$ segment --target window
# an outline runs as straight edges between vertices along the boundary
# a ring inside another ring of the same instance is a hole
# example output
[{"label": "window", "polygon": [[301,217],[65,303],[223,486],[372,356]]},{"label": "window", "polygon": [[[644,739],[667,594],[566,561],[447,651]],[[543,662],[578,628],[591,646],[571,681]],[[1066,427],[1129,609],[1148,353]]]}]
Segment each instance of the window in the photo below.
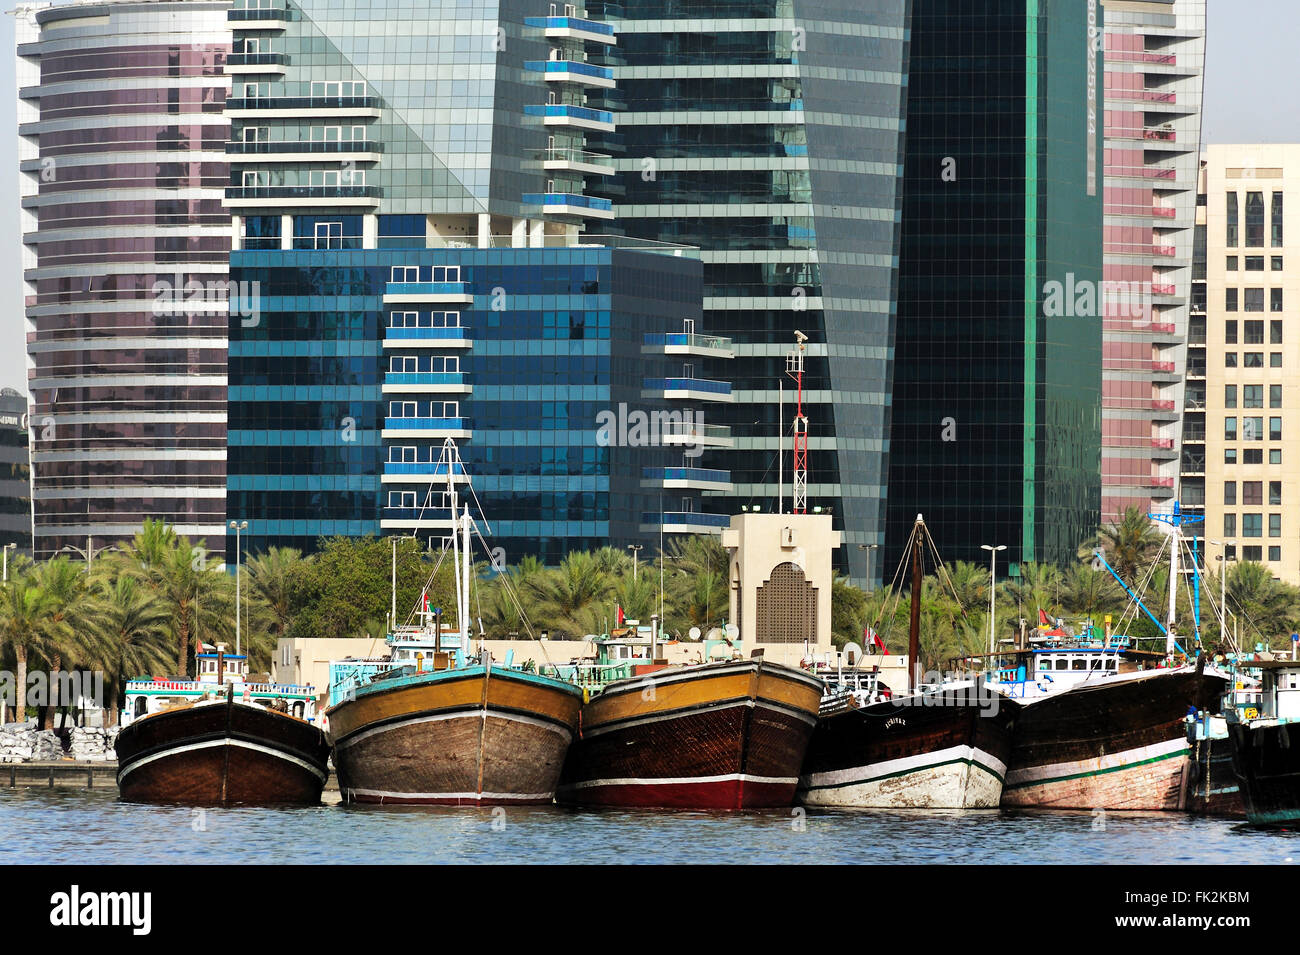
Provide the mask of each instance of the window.
[{"label": "window", "polygon": [[1246,224],[1245,229],[1245,246],[1250,247],[1264,247],[1264,201],[1262,192],[1247,192],[1245,215]]},{"label": "window", "polygon": [[1235,368],[1238,366],[1237,353],[1233,352],[1227,352],[1225,355],[1225,368]]},{"label": "window", "polygon": [[1262,417],[1246,417],[1242,419],[1242,440],[1249,441],[1262,441],[1264,433]]},{"label": "window", "polygon": [[1223,533],[1225,537],[1236,537],[1236,514],[1226,513],[1223,516]]},{"label": "window", "polygon": [[1236,464],[1238,461],[1238,457],[1237,450],[1233,448],[1226,448],[1224,452],[1224,464]]},{"label": "window", "polygon": [[1281,449],[1269,449],[1269,464],[1275,464],[1280,465],[1282,462],[1282,453]]},{"label": "window", "polygon": [[1245,271],[1251,271],[1264,272],[1264,256],[1260,255],[1256,256],[1245,256]]},{"label": "window", "polygon": [[1261,320],[1248,320],[1244,322],[1244,344],[1264,344],[1264,322]]},{"label": "window", "polygon": [[1225,506],[1229,506],[1236,505],[1237,501],[1237,483],[1233,481],[1224,482],[1224,489],[1223,502]]},{"label": "window", "polygon": [[1226,271],[1239,271],[1239,263],[1238,256],[1226,256]]},{"label": "window", "polygon": [[1282,421],[1281,417],[1269,417],[1269,441],[1282,441]]},{"label": "window", "polygon": [[262,143],[270,141],[269,131],[269,127],[261,126],[247,126],[242,129],[242,141],[246,143]]},{"label": "window", "polygon": [[[1225,385],[1225,395],[1224,406],[1228,409],[1235,409],[1237,406],[1237,385]],[[1251,386],[1245,386],[1248,388]]]},{"label": "window", "polygon": [[244,83],[242,87],[243,97],[247,99],[257,99],[268,95],[269,89],[269,84],[251,82],[253,83]]},{"label": "window", "polygon": [[1283,325],[1281,320],[1270,320],[1270,344],[1279,345],[1283,343]]},{"label": "window", "polygon": [[1261,506],[1263,503],[1263,482],[1259,481],[1247,481],[1242,483],[1242,504],[1249,506]]},{"label": "window", "polygon": [[269,185],[269,173],[263,170],[253,171],[243,171],[242,181],[244,188],[257,187],[263,187]]},{"label": "window", "polygon": [[317,249],[342,249],[342,221],[338,222],[315,222],[314,246]]},{"label": "window", "polygon": [[1282,486],[1281,481],[1269,481],[1268,504],[1271,506],[1280,506],[1282,493],[1281,488]]},{"label": "window", "polygon": [[1273,312],[1283,312],[1283,290],[1279,288],[1274,288],[1270,290],[1270,310]]},{"label": "window", "polygon": [[1283,256],[1271,256],[1271,271],[1283,271]]},{"label": "window", "polygon": [[1283,247],[1283,193],[1275,190],[1272,194],[1271,225],[1271,246],[1276,247]]},{"label": "window", "polygon": [[1263,451],[1259,448],[1244,449],[1242,462],[1245,464],[1258,464],[1262,463],[1263,457]]},{"label": "window", "polygon": [[1281,548],[1278,546],[1269,546],[1268,551],[1268,560],[1271,562],[1276,562],[1281,561]]},{"label": "window", "polygon": [[1248,368],[1264,368],[1264,353],[1260,352],[1247,352],[1243,354],[1243,367]]},{"label": "window", "polygon": [[391,271],[390,283],[415,283],[419,281],[419,266],[392,266]]},{"label": "window", "polygon": [[310,89],[311,98],[327,98],[362,97],[366,95],[366,83],[362,81],[312,81]]},{"label": "window", "polygon": [[1275,368],[1282,368],[1282,353],[1278,352],[1272,352],[1270,355],[1270,367]]},{"label": "window", "polygon": [[1282,385],[1269,385],[1269,408],[1282,408]]},{"label": "window", "polygon": [[1228,417],[1224,419],[1224,437],[1225,441],[1237,441],[1237,417]]},{"label": "window", "polygon": [[1238,322],[1234,320],[1225,321],[1225,344],[1238,344]]},{"label": "window", "polygon": [[1238,312],[1238,290],[1235,288],[1227,288],[1225,291],[1225,310],[1229,312]]},{"label": "window", "polygon": [[1279,513],[1272,513],[1268,515],[1268,536],[1271,538],[1280,538],[1282,535],[1282,515]]},{"label": "window", "polygon": [[1247,312],[1264,312],[1264,288],[1246,288],[1244,291],[1243,310]]},{"label": "window", "polygon": [[1262,514],[1242,514],[1242,537],[1253,538],[1263,537],[1263,527]]},{"label": "window", "polygon": [[1237,549],[1235,545],[1225,545],[1224,550],[1224,556],[1225,560],[1237,560]]},{"label": "window", "polygon": [[1239,229],[1239,205],[1237,192],[1228,192],[1226,196],[1226,247],[1233,248],[1238,247]]},{"label": "window", "polygon": [[1262,547],[1257,546],[1245,546],[1243,549],[1243,560],[1248,561],[1253,561],[1258,562],[1261,558]]}]

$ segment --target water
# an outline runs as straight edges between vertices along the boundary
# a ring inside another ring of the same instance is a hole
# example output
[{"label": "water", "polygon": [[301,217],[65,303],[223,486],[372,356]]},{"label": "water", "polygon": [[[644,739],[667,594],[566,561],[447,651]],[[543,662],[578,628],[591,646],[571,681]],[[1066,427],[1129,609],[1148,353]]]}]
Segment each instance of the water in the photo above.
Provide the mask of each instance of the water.
[{"label": "water", "polygon": [[106,791],[22,789],[0,791],[0,864],[230,864],[598,863],[831,864],[839,863],[1116,864],[1284,864],[1300,859],[1300,833],[1254,830],[1237,821],[1164,813],[994,810],[941,812],[777,810],[739,814],[673,811],[575,810],[557,807],[466,808],[342,806],[332,792],[319,807],[206,809],[128,804]]}]

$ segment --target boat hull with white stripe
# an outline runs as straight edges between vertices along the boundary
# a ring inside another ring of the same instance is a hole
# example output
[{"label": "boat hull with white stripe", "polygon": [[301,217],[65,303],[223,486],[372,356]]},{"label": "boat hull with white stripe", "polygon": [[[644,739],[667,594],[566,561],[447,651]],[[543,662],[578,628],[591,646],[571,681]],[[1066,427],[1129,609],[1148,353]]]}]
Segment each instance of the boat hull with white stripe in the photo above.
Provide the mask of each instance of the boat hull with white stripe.
[{"label": "boat hull with white stripe", "polygon": [[840,709],[821,718],[812,739],[801,777],[798,800],[805,805],[821,807],[915,809],[986,809],[999,807],[1018,705],[988,693],[981,694],[978,683],[968,687],[936,691],[859,708]]},{"label": "boat hull with white stripe", "polygon": [[377,679],[326,712],[335,742],[334,759],[344,802],[395,804],[468,805],[550,804],[577,724],[583,692],[574,685],[509,668],[478,665]]},{"label": "boat hull with white stripe", "polygon": [[732,810],[791,806],[798,774],[812,732],[823,688],[820,680],[802,671],[757,659],[658,669],[636,678],[614,682],[583,706],[580,736],[570,751],[557,797],[560,802],[583,805]]},{"label": "boat hull with white stripe", "polygon": [[185,705],[140,717],[123,728],[116,741],[119,794],[126,801],[207,805],[258,804],[317,804],[328,775],[329,743],[321,729],[302,719],[255,704],[229,698]]}]

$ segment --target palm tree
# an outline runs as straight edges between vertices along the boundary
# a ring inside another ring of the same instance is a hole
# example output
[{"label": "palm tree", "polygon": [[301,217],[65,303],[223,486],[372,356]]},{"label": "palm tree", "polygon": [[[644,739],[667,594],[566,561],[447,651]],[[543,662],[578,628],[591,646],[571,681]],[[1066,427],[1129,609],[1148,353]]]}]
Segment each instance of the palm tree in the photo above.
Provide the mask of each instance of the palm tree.
[{"label": "palm tree", "polygon": [[48,702],[42,709],[40,720],[42,730],[53,728],[53,713],[61,702],[65,708],[71,701],[56,699],[56,690],[64,663],[74,660],[80,648],[77,642],[77,635],[86,613],[81,599],[87,584],[81,567],[72,563],[67,557],[60,555],[34,567],[31,573],[34,582],[44,593],[48,601],[48,617],[41,629],[39,647],[41,654],[49,664],[50,694]]},{"label": "palm tree", "polygon": [[110,726],[117,726],[120,694],[126,680],[132,675],[148,674],[165,667],[171,658],[167,647],[168,615],[161,602],[141,580],[129,574],[119,574],[115,578],[97,580],[89,603],[87,651],[92,659],[106,670],[107,699],[106,709]]},{"label": "palm tree", "polygon": [[0,596],[0,639],[12,649],[16,662],[16,717],[19,722],[25,720],[27,704],[26,689],[29,657],[45,634],[52,608],[49,597],[29,573],[11,577],[8,585]]},{"label": "palm tree", "polygon": [[1159,548],[1164,537],[1145,513],[1137,507],[1127,508],[1119,521],[1102,527],[1095,536],[1087,541],[1079,550],[1080,559],[1091,560],[1095,551],[1100,549],[1105,552],[1107,561],[1130,587],[1136,587],[1139,577]]},{"label": "palm tree", "polygon": [[580,613],[595,604],[608,600],[611,590],[611,579],[598,567],[594,557],[589,553],[574,552],[567,555],[558,568],[530,576],[524,586],[538,601],[538,625],[577,636],[587,631],[586,626],[591,620],[578,620]]},{"label": "palm tree", "polygon": [[245,577],[242,585],[249,601],[263,611],[268,619],[268,629],[274,639],[285,637],[291,624],[294,607],[294,581],[304,559],[300,550],[289,547],[272,547],[267,552],[248,559],[244,567]]}]

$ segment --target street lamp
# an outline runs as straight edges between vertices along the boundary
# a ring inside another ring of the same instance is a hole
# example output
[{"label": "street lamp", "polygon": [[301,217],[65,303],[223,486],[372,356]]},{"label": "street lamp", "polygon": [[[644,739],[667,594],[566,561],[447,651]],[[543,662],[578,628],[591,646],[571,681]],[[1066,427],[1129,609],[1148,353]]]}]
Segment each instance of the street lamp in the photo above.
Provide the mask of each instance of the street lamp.
[{"label": "street lamp", "polygon": [[637,544],[630,544],[626,547],[633,552],[634,564],[634,584],[637,579],[638,563],[639,551],[643,549],[643,545]]},{"label": "street lamp", "polygon": [[866,553],[867,565],[867,578],[869,582],[874,583],[873,570],[874,556],[872,552],[878,550],[880,544],[859,544],[858,548]]},{"label": "street lamp", "polygon": [[3,546],[3,582],[7,585],[7,560],[9,551],[18,547],[17,543],[12,542]]},{"label": "street lamp", "polygon": [[996,553],[1007,549],[1007,545],[980,545],[982,549],[990,552],[990,600],[989,623],[989,648],[990,658],[995,652],[995,567]]},{"label": "street lamp", "polygon": [[240,532],[249,526],[247,520],[241,522],[229,521],[229,528],[236,530],[236,656],[240,655],[241,648],[240,597],[241,593],[240,582]]},{"label": "street lamp", "polygon": [[1228,557],[1226,551],[1228,546],[1226,542],[1212,539],[1208,542],[1224,547],[1224,553],[1216,556],[1216,560],[1220,565],[1221,593],[1219,618],[1220,622],[1220,640],[1224,640],[1226,633],[1226,578]]},{"label": "street lamp", "polygon": [[[84,550],[71,545],[64,545],[59,551],[60,553],[65,552],[78,554],[85,557],[87,565],[87,575],[91,573],[93,558],[96,552],[93,548],[92,537],[88,535],[87,540],[87,548]],[[99,549],[98,553],[102,554],[108,552],[113,552],[119,549],[115,546],[107,546]]]}]

